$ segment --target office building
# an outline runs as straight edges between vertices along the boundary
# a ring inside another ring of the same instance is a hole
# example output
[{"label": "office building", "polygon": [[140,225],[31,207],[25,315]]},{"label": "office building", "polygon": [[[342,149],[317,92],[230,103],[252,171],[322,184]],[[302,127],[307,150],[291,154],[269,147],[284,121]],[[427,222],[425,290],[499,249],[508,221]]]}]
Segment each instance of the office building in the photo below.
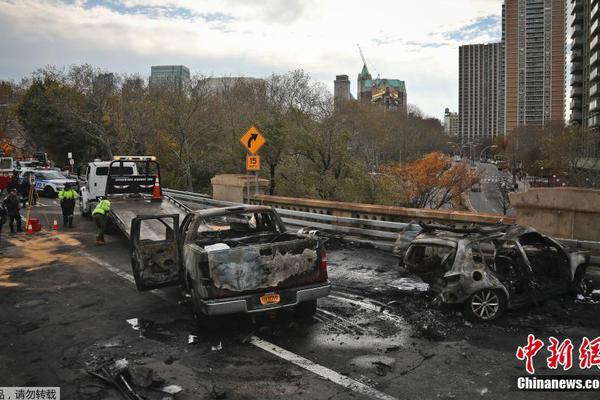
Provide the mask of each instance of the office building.
[{"label": "office building", "polygon": [[571,75],[570,104],[571,111],[570,124],[578,126],[596,129],[600,128],[600,58],[600,45],[599,41],[600,31],[600,0],[571,0],[571,53],[570,57],[571,63]]},{"label": "office building", "polygon": [[448,107],[447,109],[446,107],[444,117],[444,131],[447,136],[452,137],[457,137],[459,134],[459,117],[458,113],[450,111]]},{"label": "office building", "polygon": [[502,43],[490,43],[459,46],[459,90],[458,135],[463,143],[491,140],[497,136],[504,133],[503,96],[502,77],[503,73],[502,50]]},{"label": "office building", "polygon": [[334,100],[336,103],[340,101],[348,101],[352,99],[350,88],[351,83],[349,79],[348,75],[336,75],[336,79],[334,81]]},{"label": "office building", "polygon": [[190,79],[190,73],[188,68],[182,65],[165,65],[161,66],[152,66],[149,84],[151,88],[156,88],[170,86],[180,89],[182,89]]},{"label": "office building", "polygon": [[357,96],[358,100],[381,105],[389,110],[397,110],[407,114],[407,96],[405,82],[398,79],[377,78],[373,79],[367,68],[366,64],[364,64],[361,72],[358,76],[357,83]]},{"label": "office building", "polygon": [[566,0],[505,0],[503,7],[503,20],[502,35],[505,48],[505,132],[509,133],[516,128],[522,126],[538,126],[553,122],[564,122],[565,106],[565,46]]}]

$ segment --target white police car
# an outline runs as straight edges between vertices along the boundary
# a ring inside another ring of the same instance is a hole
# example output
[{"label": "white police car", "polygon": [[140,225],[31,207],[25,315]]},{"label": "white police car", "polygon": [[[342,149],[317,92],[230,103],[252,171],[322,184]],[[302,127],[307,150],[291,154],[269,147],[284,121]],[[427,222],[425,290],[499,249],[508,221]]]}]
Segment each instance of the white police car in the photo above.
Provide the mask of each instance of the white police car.
[{"label": "white police car", "polygon": [[67,178],[58,171],[56,170],[35,170],[33,171],[27,171],[22,174],[23,179],[29,179],[29,175],[33,174],[35,178],[35,191],[42,192],[45,197],[55,197],[58,193],[58,192],[64,188],[66,184],[70,184],[77,186],[77,180]]}]

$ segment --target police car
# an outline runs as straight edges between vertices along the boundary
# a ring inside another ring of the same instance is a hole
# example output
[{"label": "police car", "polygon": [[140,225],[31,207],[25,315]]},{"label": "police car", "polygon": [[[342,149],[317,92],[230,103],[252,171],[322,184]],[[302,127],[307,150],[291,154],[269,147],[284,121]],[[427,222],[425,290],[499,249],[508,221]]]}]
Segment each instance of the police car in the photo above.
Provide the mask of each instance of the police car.
[{"label": "police car", "polygon": [[58,193],[58,192],[64,188],[66,184],[77,186],[77,180],[67,178],[58,171],[56,170],[36,170],[32,171],[27,171],[23,173],[22,178],[27,180],[32,173],[35,178],[35,191],[42,192],[45,197],[55,197]]}]

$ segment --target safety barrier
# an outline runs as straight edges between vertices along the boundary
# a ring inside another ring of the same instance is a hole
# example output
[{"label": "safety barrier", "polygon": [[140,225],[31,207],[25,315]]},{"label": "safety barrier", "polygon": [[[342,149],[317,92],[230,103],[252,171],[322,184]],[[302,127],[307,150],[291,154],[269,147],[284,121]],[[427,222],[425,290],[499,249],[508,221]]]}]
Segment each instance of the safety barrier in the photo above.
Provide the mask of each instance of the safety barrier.
[{"label": "safety barrier", "polygon": [[[274,207],[280,215],[285,224],[293,228],[312,228],[333,234],[343,236],[345,240],[369,244],[385,250],[392,250],[400,232],[417,230],[416,222],[423,221],[443,222],[459,226],[473,224],[489,224],[501,222],[514,223],[514,219],[478,214],[441,212],[437,213],[437,218],[423,218],[432,210],[420,210],[426,212],[418,215],[410,222],[400,222],[378,219],[359,218],[347,216],[332,215],[334,210],[325,208],[325,203],[321,202],[310,211],[305,211],[310,200],[305,198],[303,205],[297,205],[291,206],[291,201],[278,198],[277,203],[273,201],[268,202],[264,200],[275,196],[258,196],[251,198],[251,204],[268,204]],[[163,189],[164,193],[180,201],[193,205],[197,208],[204,208],[234,206],[238,206],[243,204],[216,200],[207,195],[190,192],[167,189]],[[568,247],[591,251],[600,253],[600,242],[566,240],[560,240]],[[442,219],[444,215],[450,215],[451,219]],[[291,209],[289,207],[303,208],[303,210]],[[468,215],[476,216],[470,220]],[[340,203],[345,206],[351,203]],[[383,215],[380,208],[379,215]],[[340,208],[339,202],[336,207]]]}]

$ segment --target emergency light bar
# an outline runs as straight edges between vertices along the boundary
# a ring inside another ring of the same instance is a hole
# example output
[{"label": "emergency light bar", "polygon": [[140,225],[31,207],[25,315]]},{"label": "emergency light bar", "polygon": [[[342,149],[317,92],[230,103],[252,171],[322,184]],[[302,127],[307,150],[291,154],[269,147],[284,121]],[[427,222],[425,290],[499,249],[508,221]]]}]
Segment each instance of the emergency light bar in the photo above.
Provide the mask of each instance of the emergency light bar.
[{"label": "emergency light bar", "polygon": [[156,161],[156,157],[154,156],[113,156],[113,160],[116,161]]}]

